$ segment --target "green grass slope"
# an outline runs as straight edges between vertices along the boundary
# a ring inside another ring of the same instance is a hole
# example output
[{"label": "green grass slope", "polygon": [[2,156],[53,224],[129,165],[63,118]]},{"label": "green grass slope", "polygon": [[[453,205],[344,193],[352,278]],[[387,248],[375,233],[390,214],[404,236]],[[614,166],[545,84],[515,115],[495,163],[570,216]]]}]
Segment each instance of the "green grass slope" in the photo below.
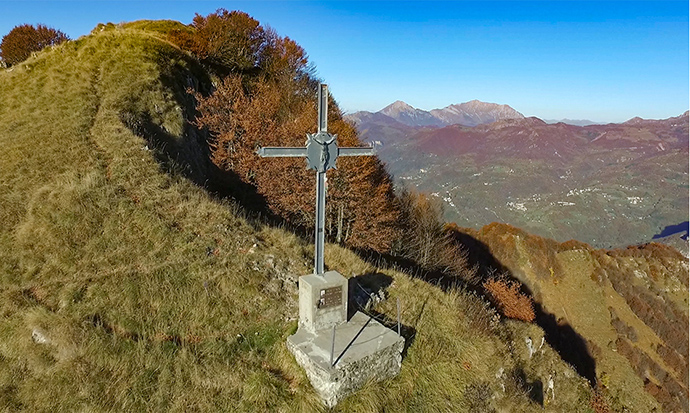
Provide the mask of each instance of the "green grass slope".
[{"label": "green grass slope", "polygon": [[[297,277],[310,271],[312,246],[291,233],[246,219],[241,209],[228,201],[215,199],[185,176],[201,179],[206,174],[202,139],[187,122],[194,113],[185,87],[203,88],[205,74],[189,56],[163,40],[160,33],[175,22],[141,22],[122,26],[99,26],[91,35],[45,50],[21,64],[0,72],[0,296],[0,411],[324,411],[304,374],[286,350],[284,339],[296,329]],[[391,280],[385,299],[372,308],[385,320],[394,320],[396,298],[402,302],[402,319],[409,342],[400,377],[370,385],[335,407],[339,411],[590,411],[591,389],[547,344],[530,356],[523,340],[528,336],[538,344],[544,333],[534,325],[501,320],[480,298],[462,291],[450,293],[392,269],[374,268],[349,251],[328,244],[326,263],[347,276],[378,274]],[[555,400],[541,400],[549,376],[555,377]],[[166,161],[165,153],[186,161],[177,164]]]}]

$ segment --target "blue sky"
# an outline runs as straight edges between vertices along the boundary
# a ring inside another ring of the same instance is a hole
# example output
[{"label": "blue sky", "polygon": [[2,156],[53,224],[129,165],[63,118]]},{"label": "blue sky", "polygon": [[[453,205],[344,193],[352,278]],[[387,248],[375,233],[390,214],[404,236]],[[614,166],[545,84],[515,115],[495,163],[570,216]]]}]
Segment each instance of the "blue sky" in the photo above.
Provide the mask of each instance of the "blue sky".
[{"label": "blue sky", "polygon": [[689,28],[688,1],[634,1],[604,2],[596,1],[479,2],[459,1],[433,2],[391,1],[384,2],[228,1],[119,1],[0,1],[0,35],[6,35],[16,24],[41,23],[60,29],[73,38],[86,34],[99,22],[116,22],[144,19],[173,19],[189,24],[195,13],[205,15],[219,8],[243,10],[261,22],[294,39],[305,48],[321,77],[345,111],[367,110],[376,111],[396,100],[403,100],[416,107],[428,110],[474,99],[510,105],[525,115],[549,119],[563,118],[618,122],[637,116],[648,118],[665,118],[683,113],[689,107]]}]

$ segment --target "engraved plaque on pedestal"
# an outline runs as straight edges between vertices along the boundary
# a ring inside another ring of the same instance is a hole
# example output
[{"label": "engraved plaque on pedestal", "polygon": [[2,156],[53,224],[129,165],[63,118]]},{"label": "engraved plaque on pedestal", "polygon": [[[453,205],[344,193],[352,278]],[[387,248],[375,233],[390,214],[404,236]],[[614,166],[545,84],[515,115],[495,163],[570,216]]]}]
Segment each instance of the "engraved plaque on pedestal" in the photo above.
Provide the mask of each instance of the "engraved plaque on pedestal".
[{"label": "engraved plaque on pedestal", "polygon": [[319,302],[317,306],[320,310],[321,309],[338,306],[342,304],[342,286],[333,287],[324,289],[321,289]]}]

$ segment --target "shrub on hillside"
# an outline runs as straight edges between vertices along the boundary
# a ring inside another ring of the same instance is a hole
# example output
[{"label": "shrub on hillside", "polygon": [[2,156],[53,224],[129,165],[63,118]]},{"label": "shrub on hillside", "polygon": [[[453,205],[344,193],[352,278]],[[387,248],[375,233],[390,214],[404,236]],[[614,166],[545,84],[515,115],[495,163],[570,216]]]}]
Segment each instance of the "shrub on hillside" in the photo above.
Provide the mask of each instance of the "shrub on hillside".
[{"label": "shrub on hillside", "polygon": [[464,281],[472,284],[476,283],[477,270],[469,267],[466,252],[453,242],[451,234],[446,228],[446,224],[443,220],[443,209],[440,200],[431,198],[427,194],[403,190],[397,198],[397,204],[400,211],[399,223],[401,234],[393,249],[393,254],[413,260],[424,268],[434,270],[460,278]]},{"label": "shrub on hillside", "polygon": [[254,68],[261,49],[264,32],[258,21],[241,11],[234,11],[230,12],[224,9],[220,9],[206,17],[196,14],[191,25],[194,30],[191,32],[177,29],[170,32],[170,40],[196,55],[202,61],[226,67],[235,72],[242,72]]},{"label": "shrub on hillside", "polygon": [[595,413],[609,413],[610,409],[603,393],[600,388],[595,388],[590,401],[590,405]]},{"label": "shrub on hillside", "polygon": [[492,278],[482,284],[492,300],[506,317],[523,321],[530,322],[534,321],[535,316],[533,300],[528,296],[520,292],[520,285],[517,281],[512,281],[502,278]]},{"label": "shrub on hillside", "polygon": [[441,203],[435,199],[431,199],[425,194],[404,190],[397,199],[401,212],[400,224],[403,232],[397,254],[411,258],[423,266],[430,267],[442,266],[444,261],[442,254],[446,249],[447,237],[444,230],[442,216],[443,211]]},{"label": "shrub on hillside", "polygon": [[39,51],[48,46],[58,44],[70,39],[66,34],[58,30],[40,24],[36,27],[28,24],[24,24],[13,28],[8,34],[4,36],[0,45],[0,56],[5,63],[9,66],[17,64],[25,60],[34,52]]}]

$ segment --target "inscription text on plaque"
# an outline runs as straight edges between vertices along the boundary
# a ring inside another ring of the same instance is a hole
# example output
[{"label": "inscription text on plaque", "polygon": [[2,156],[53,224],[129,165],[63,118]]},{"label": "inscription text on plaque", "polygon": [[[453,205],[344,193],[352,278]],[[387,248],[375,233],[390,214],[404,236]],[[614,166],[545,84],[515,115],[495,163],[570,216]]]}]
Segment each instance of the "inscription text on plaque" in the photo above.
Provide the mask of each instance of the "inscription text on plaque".
[{"label": "inscription text on plaque", "polygon": [[320,290],[320,298],[317,306],[320,309],[338,306],[341,305],[342,299],[342,286],[338,286],[334,287],[328,288]]}]

